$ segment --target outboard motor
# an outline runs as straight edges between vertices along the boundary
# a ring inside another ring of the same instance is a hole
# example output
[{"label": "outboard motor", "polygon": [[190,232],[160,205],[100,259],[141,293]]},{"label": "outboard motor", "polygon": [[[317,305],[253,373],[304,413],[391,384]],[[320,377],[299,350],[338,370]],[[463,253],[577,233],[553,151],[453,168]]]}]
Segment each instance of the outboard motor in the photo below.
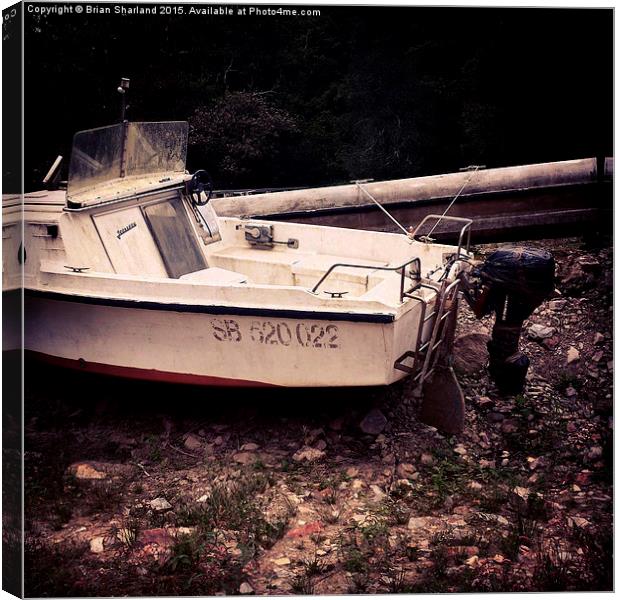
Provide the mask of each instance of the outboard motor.
[{"label": "outboard motor", "polygon": [[527,356],[519,351],[518,345],[523,323],[544,300],[554,291],[555,260],[548,251],[530,248],[517,247],[497,250],[488,256],[482,265],[473,268],[468,274],[462,273],[462,292],[478,318],[495,311],[496,318],[491,339],[488,343],[489,357],[489,373],[502,393],[516,394],[523,391],[526,376],[530,361]]}]

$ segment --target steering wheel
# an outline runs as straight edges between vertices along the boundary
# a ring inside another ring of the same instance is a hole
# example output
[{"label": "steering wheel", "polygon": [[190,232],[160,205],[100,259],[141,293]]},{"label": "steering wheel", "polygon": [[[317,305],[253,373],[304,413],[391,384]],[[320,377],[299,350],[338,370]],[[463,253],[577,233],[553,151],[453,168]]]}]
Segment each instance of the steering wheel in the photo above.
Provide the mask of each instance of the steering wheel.
[{"label": "steering wheel", "polygon": [[[198,206],[205,206],[209,201],[213,191],[213,184],[210,174],[205,170],[198,170],[193,175],[188,185],[188,190],[194,203]],[[201,201],[201,196],[204,192],[205,199]]]}]

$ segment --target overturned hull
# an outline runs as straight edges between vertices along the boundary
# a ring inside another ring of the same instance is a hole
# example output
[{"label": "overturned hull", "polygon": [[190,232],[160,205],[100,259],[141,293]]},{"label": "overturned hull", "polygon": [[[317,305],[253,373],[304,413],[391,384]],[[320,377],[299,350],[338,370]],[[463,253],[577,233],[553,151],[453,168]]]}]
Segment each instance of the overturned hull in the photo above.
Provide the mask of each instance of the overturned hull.
[{"label": "overturned hull", "polygon": [[[462,191],[449,214],[473,219],[472,234],[477,242],[526,239],[582,233],[586,230],[610,230],[613,205],[613,158],[599,159],[586,159],[464,172],[391,181],[366,183],[362,186],[397,219],[407,226],[416,226],[429,213],[442,213],[457,193]],[[344,185],[333,187],[217,198],[213,200],[218,214],[382,231],[396,231],[395,227],[357,185]],[[456,239],[459,230],[453,223],[445,222],[434,232],[437,239],[446,241]]]}]

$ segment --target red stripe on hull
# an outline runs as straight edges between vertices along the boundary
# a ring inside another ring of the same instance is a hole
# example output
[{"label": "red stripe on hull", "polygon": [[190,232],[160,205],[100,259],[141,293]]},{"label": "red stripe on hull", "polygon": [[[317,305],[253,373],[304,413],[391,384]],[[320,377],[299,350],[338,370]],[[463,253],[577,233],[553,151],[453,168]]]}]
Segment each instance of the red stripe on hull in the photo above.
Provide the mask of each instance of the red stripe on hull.
[{"label": "red stripe on hull", "polygon": [[235,379],[201,375],[171,372],[120,366],[53,356],[49,354],[26,350],[25,355],[55,366],[116,377],[171,383],[219,387],[280,387],[269,383],[247,380]]}]

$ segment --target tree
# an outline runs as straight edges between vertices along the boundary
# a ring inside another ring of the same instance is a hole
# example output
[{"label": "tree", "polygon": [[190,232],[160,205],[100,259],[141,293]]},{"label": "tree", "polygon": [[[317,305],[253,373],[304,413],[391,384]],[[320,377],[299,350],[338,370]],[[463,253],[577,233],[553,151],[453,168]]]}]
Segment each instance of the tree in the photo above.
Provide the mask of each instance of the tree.
[{"label": "tree", "polygon": [[297,120],[290,114],[269,101],[265,92],[235,92],[227,94],[210,106],[202,106],[196,109],[190,119],[190,144],[194,161],[199,160],[203,162],[203,166],[212,172],[217,187],[269,186],[282,181],[282,175],[279,165],[298,132]]}]

